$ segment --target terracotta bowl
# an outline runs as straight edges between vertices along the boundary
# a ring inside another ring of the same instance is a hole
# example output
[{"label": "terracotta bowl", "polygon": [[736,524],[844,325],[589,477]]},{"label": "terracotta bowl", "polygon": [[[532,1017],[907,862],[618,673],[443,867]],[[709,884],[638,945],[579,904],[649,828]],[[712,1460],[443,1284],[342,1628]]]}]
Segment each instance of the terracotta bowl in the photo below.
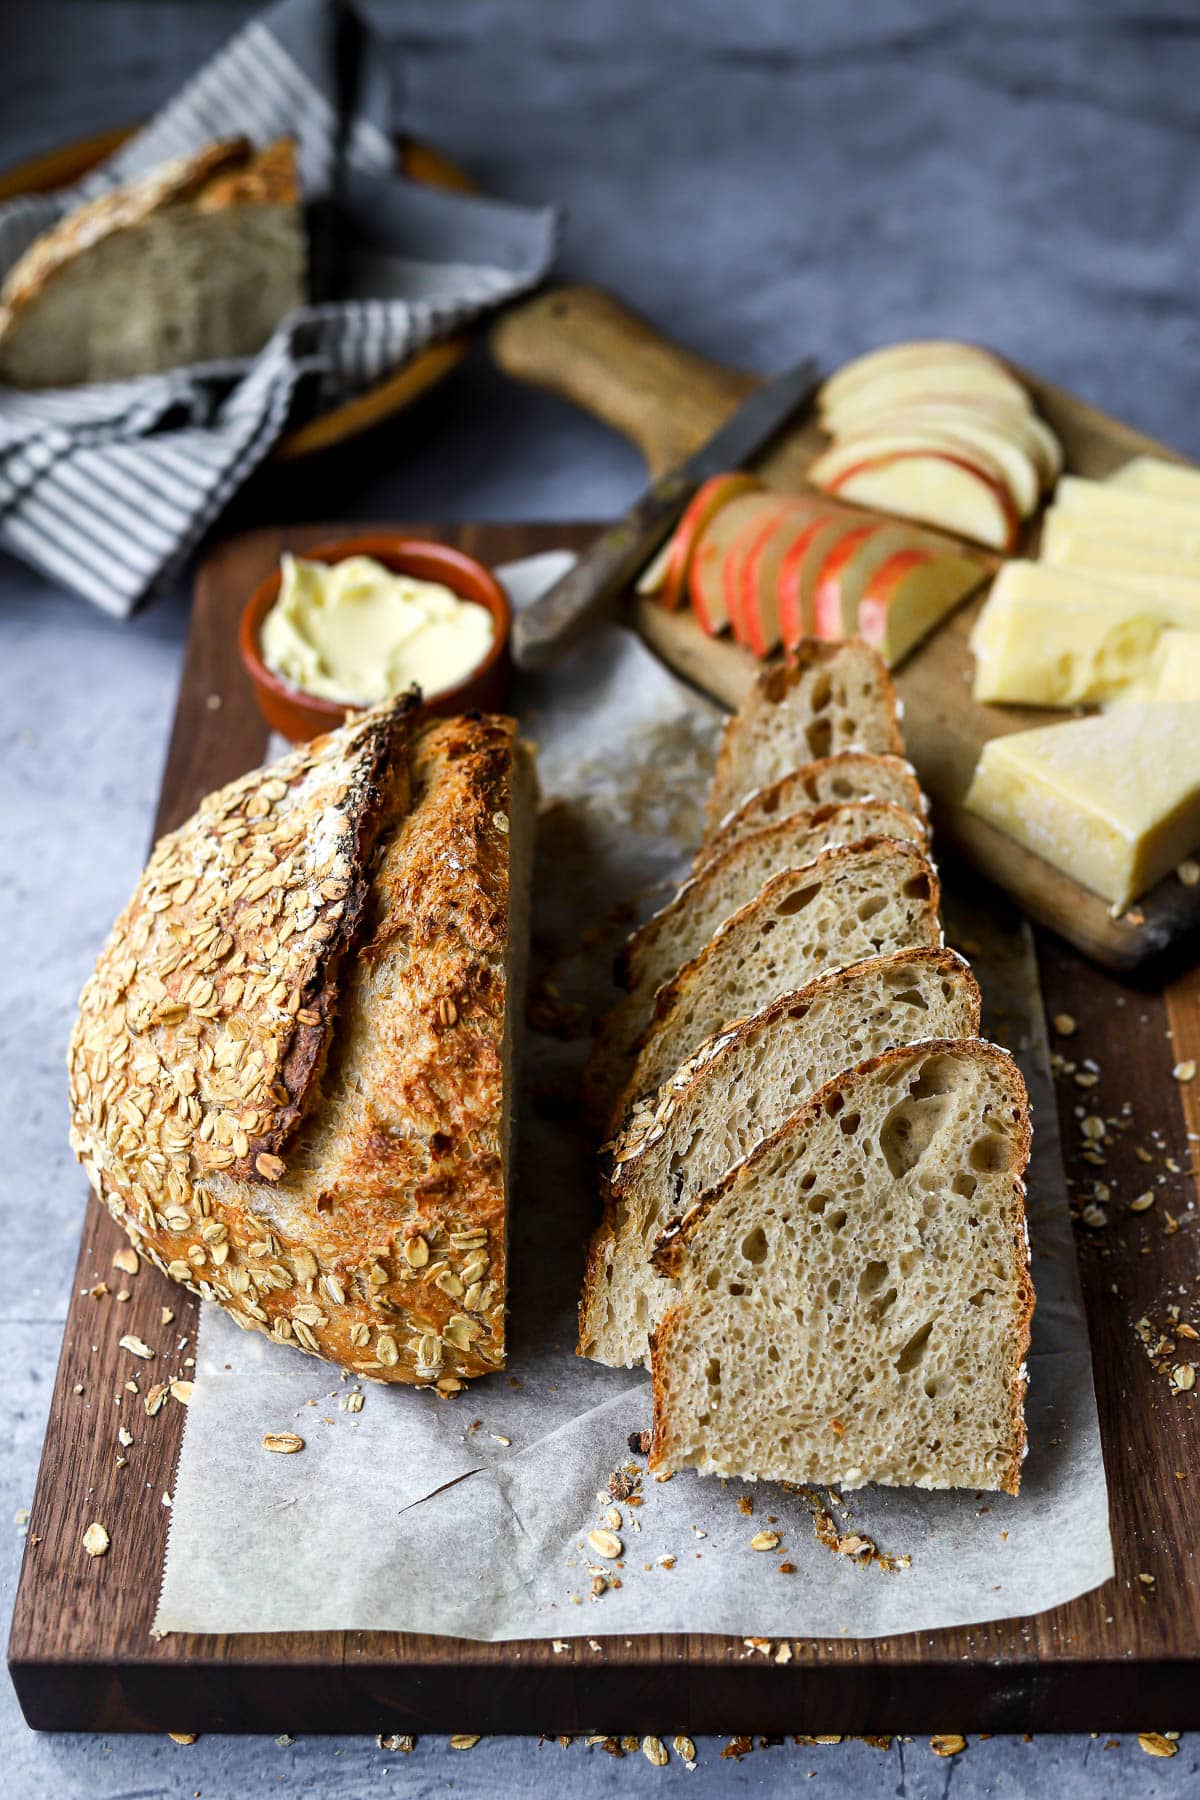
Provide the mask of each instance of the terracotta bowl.
[{"label": "terracotta bowl", "polygon": [[[332,564],[355,555],[370,556],[394,572],[445,585],[461,598],[486,607],[495,622],[494,638],[484,658],[463,682],[429,697],[424,710],[444,717],[472,710],[498,710],[505,704],[511,677],[510,643],[511,615],[508,597],[489,569],[463,552],[432,541],[379,532],[329,543],[298,552],[309,559]],[[270,727],[293,742],[307,741],[342,724],[352,707],[296,689],[265,665],[260,648],[260,627],[279,594],[282,574],[278,569],[253,592],[242,613],[239,634],[240,653],[261,710]]]}]

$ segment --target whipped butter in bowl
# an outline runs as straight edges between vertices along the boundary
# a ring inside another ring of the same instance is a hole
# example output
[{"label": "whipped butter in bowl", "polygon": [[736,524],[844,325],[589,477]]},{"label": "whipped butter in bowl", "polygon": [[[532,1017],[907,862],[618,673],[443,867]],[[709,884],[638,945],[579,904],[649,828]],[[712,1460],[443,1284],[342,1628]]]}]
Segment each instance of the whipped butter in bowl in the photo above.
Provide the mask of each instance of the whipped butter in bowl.
[{"label": "whipped butter in bowl", "polygon": [[347,710],[369,706],[416,685],[431,711],[457,712],[503,704],[510,614],[503,590],[483,565],[447,546],[420,540],[374,536],[282,557],[279,571],[254,594],[243,617],[242,655],[268,723],[294,740],[313,736],[341,722]]}]

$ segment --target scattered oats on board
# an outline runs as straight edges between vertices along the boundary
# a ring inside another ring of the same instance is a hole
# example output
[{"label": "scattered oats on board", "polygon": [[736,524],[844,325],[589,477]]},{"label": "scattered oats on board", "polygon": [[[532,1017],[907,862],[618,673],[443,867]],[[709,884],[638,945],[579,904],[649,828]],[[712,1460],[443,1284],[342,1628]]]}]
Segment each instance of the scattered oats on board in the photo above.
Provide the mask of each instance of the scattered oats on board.
[{"label": "scattered oats on board", "polygon": [[1139,1747],[1148,1755],[1161,1758],[1169,1758],[1176,1755],[1179,1747],[1177,1743],[1170,1740],[1165,1734],[1156,1732],[1144,1732],[1138,1734]]},{"label": "scattered oats on board", "polygon": [[597,1528],[588,1533],[587,1542],[594,1552],[601,1557],[612,1559],[619,1557],[623,1550],[622,1540],[613,1531]]},{"label": "scattered oats on board", "polygon": [[456,1733],[451,1735],[449,1742],[451,1748],[460,1751],[472,1749],[481,1741],[481,1734]]},{"label": "scattered oats on board", "polygon": [[930,1746],[933,1752],[940,1757],[949,1757],[959,1754],[967,1748],[965,1736],[955,1734],[938,1734],[930,1738]]},{"label": "scattered oats on board", "polygon": [[1179,864],[1176,871],[1177,877],[1181,884],[1187,887],[1195,886],[1200,880],[1200,863],[1193,859],[1187,858]]},{"label": "scattered oats on board", "polygon": [[665,1767],[669,1761],[667,1750],[659,1737],[650,1735],[643,1737],[641,1744],[642,1753],[651,1764],[657,1767]]},{"label": "scattered oats on board", "polygon": [[1195,1079],[1198,1065],[1194,1059],[1188,1059],[1176,1063],[1172,1070],[1172,1075],[1177,1082],[1184,1083],[1189,1083]]},{"label": "scattered oats on board", "polygon": [[750,1548],[755,1551],[762,1552],[778,1549],[781,1540],[778,1533],[771,1531],[762,1531],[754,1535],[750,1540]]},{"label": "scattered oats on board", "polygon": [[131,1246],[117,1250],[112,1259],[112,1266],[132,1276],[138,1275],[140,1265],[136,1250]]},{"label": "scattered oats on board", "polygon": [[678,1755],[682,1758],[687,1768],[692,1771],[696,1765],[696,1747],[694,1742],[690,1737],[683,1735],[676,1735],[673,1739],[673,1747]]},{"label": "scattered oats on board", "polygon": [[1063,1012],[1055,1015],[1052,1021],[1053,1028],[1056,1034],[1066,1037],[1074,1035],[1077,1030],[1077,1023],[1074,1017],[1067,1013]]},{"label": "scattered oats on board", "polygon": [[405,1754],[411,1753],[415,1744],[415,1736],[407,1734],[388,1734],[378,1733],[376,1737],[376,1742],[379,1748],[388,1751],[395,1751]]},{"label": "scattered oats on board", "polygon": [[98,1522],[92,1522],[83,1535],[82,1544],[89,1557],[98,1558],[104,1556],[110,1547],[110,1537],[104,1526]]},{"label": "scattered oats on board", "polygon": [[262,1447],[268,1451],[279,1454],[293,1454],[305,1449],[305,1440],[294,1432],[266,1433],[262,1440]]},{"label": "scattered oats on board", "polygon": [[189,1746],[197,1742],[198,1734],[189,1732],[168,1732],[167,1735],[170,1740],[180,1745]]},{"label": "scattered oats on board", "polygon": [[123,1336],[119,1339],[119,1346],[138,1358],[142,1360],[154,1360],[155,1352],[139,1338],[130,1334]]}]

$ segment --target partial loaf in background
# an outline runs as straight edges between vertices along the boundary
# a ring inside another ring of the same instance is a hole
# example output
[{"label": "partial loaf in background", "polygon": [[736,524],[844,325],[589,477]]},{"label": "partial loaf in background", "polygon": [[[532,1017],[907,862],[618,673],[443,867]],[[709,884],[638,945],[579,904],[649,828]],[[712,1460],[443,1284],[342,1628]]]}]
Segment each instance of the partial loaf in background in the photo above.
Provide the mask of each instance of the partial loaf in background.
[{"label": "partial loaf in background", "polygon": [[69,1054],[73,1145],[93,1186],[138,1249],[167,1275],[226,1308],[238,1323],[378,1380],[436,1385],[445,1393],[503,1364],[514,1053],[526,944],[534,776],[511,719],[475,716],[420,724],[408,701],[391,702],[208,797],[192,820],[160,841],[84,992]]},{"label": "partial loaf in background", "polygon": [[34,389],[120,380],[198,363],[250,356],[260,350],[281,320],[305,301],[306,241],[293,142],[285,138],[260,151],[241,139],[215,143],[86,203],[36,240],[10,271],[0,292],[0,380]]}]

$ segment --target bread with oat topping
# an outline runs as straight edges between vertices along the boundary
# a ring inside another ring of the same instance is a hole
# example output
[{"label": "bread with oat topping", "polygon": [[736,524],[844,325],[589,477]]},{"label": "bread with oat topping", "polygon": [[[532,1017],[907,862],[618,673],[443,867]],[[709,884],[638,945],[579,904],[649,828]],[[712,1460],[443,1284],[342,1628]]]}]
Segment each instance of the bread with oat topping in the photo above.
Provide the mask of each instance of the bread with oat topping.
[{"label": "bread with oat topping", "polygon": [[615,1133],[636,1100],[658,1088],[706,1039],[826,972],[899,949],[940,947],[943,939],[938,913],[940,891],[935,871],[917,846],[889,838],[823,851],[809,866],[776,874],[755,898],[725,921],[708,944],[656,993],[653,1018],[639,1039],[632,1075],[610,1118]]},{"label": "bread with oat topping", "polygon": [[682,1215],[831,1076],[893,1046],[924,1038],[971,1037],[978,1032],[981,996],[968,966],[953,950],[903,950],[824,975],[707,1042],[654,1093],[636,1105],[621,1135],[605,1152],[604,1213],[589,1247],[580,1316],[579,1353],[614,1367],[648,1363],[650,1336],[674,1294],[674,1285],[653,1270],[649,1258],[659,1233],[673,1216]]},{"label": "bread with oat topping", "polygon": [[306,246],[294,143],[285,137],[259,151],[243,138],[207,145],[76,208],[33,242],[10,271],[0,292],[0,379],[21,387],[53,387],[124,379],[197,363],[249,356],[260,350],[282,318],[305,301]]},{"label": "bread with oat topping", "polygon": [[714,833],[724,819],[752,793],[777,781],[803,764],[847,750],[902,756],[903,749],[894,684],[880,656],[865,643],[853,639],[835,643],[803,638],[788,661],[761,672],[740,708],[725,724],[706,810],[706,836]]},{"label": "bread with oat topping", "polygon": [[376,1379],[439,1386],[444,1393],[503,1364],[514,1042],[524,967],[533,793],[532,763],[510,719],[473,716],[421,724],[405,700],[388,704],[210,797],[190,821],[161,842],[85,989],[70,1052],[73,1145],[98,1193],[144,1255],[173,1278],[226,1307],[239,1323]]},{"label": "bread with oat topping", "polygon": [[1031,1145],[1028,1099],[1020,1072],[1006,1052],[978,1040],[941,1040],[894,1049],[832,1079],[659,1239],[654,1263],[680,1287],[654,1335],[652,1354],[654,1420],[650,1464],[661,1473],[689,1467],[723,1476],[857,1487],[866,1484],[1018,1491],[1024,1444],[1025,1363],[1033,1304],[1022,1178]]},{"label": "bread with oat topping", "polygon": [[900,755],[846,751],[805,764],[766,786],[757,789],[723,820],[701,845],[694,860],[693,872],[698,874],[706,864],[744,836],[806,808],[841,805],[872,801],[899,806],[920,822],[928,834],[928,804],[910,764]]}]

